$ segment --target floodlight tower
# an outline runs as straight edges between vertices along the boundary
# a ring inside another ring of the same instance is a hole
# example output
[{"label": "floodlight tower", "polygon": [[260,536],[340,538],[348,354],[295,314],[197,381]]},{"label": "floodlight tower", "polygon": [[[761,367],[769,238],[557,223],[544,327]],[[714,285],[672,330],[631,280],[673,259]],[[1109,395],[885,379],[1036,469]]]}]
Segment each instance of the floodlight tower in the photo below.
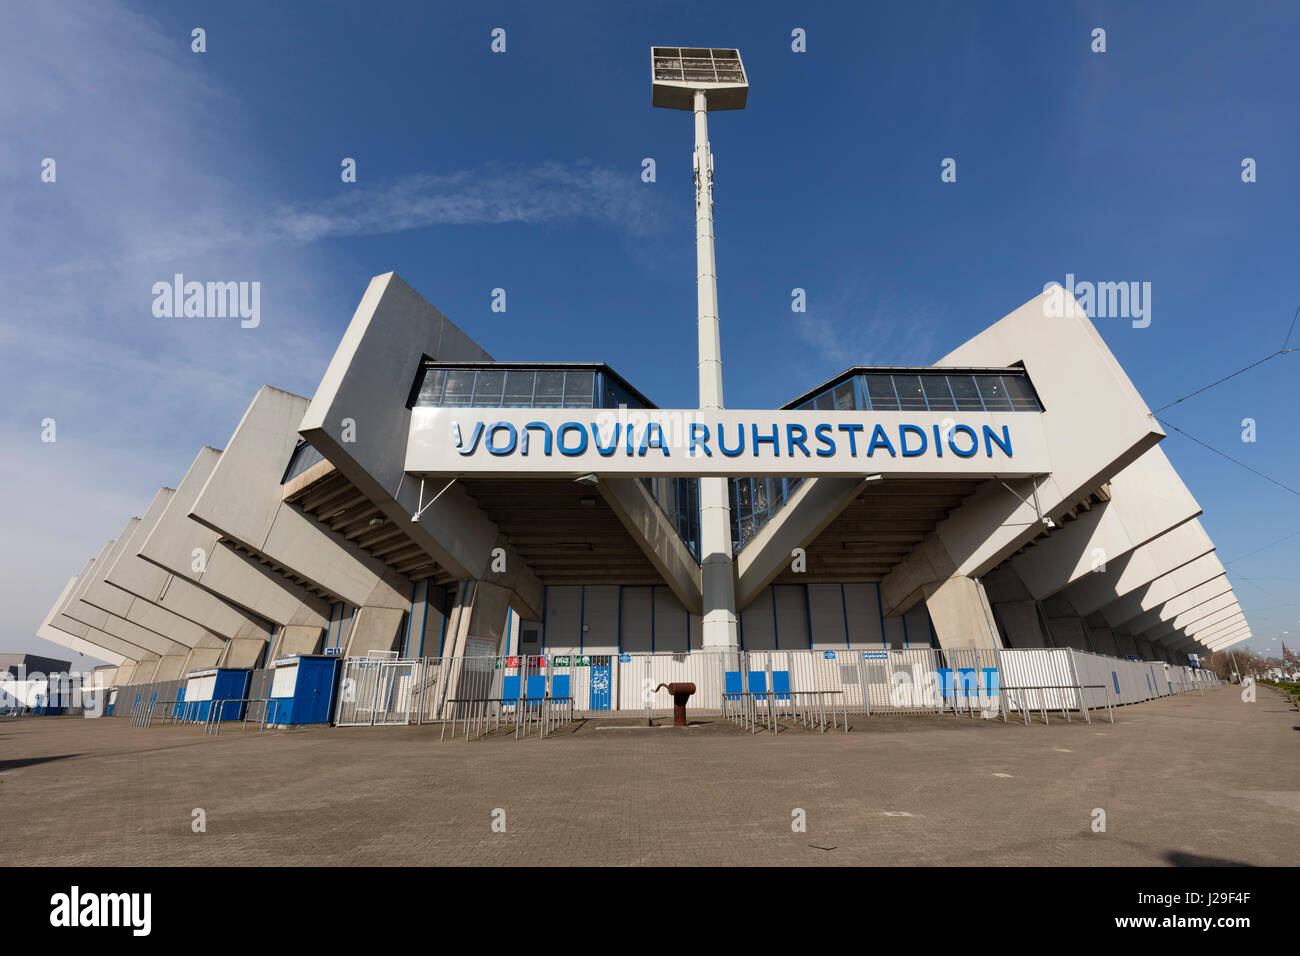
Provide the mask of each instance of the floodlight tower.
[{"label": "floodlight tower", "polygon": [[[747,96],[747,80],[738,49],[652,47],[652,106],[693,111],[695,136],[694,165],[696,217],[699,378],[699,406],[702,411],[723,409],[723,397],[713,219],[713,160],[708,141],[707,124],[708,110],[743,110]],[[738,644],[734,577],[727,478],[705,477],[699,480],[702,588],[703,601],[702,642],[704,647],[736,651]]]}]

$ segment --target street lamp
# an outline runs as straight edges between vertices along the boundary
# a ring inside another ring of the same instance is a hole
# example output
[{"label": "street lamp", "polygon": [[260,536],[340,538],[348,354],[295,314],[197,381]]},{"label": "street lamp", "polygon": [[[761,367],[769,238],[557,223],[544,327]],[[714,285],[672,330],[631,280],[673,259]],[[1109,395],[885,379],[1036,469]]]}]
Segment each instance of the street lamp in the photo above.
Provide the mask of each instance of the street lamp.
[{"label": "street lamp", "polygon": [[[694,173],[696,208],[699,406],[701,410],[722,410],[723,398],[713,220],[713,160],[708,141],[707,111],[744,109],[749,86],[738,49],[663,47],[652,47],[652,106],[693,111],[695,132]],[[701,576],[703,604],[702,646],[730,650],[738,648],[728,483],[726,477],[700,477]]]}]

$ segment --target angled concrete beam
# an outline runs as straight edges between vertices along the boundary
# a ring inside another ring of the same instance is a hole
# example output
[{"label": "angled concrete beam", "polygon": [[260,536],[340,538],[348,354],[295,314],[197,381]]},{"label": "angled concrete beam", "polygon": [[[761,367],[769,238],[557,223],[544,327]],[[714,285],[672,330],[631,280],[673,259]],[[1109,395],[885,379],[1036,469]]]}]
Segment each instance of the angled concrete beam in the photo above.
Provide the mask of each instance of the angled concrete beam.
[{"label": "angled concrete beam", "polygon": [[[80,597],[81,602],[122,620],[146,629],[185,647],[219,644],[219,638],[206,629],[171,612],[154,603],[130,594],[107,583],[107,575],[125,552],[127,544],[140,524],[139,518],[130,518],[116,539],[104,562],[92,571],[91,581]],[[82,616],[86,623],[99,626],[98,622]],[[112,628],[104,626],[105,630],[113,632]]]},{"label": "angled concrete beam", "polygon": [[691,613],[700,614],[702,606],[700,565],[691,554],[670,521],[640,481],[632,478],[606,478],[599,478],[598,489],[603,498],[685,608]]},{"label": "angled concrete beam", "polygon": [[192,583],[138,556],[145,542],[158,524],[168,504],[176,494],[172,489],[164,488],[158,492],[105,577],[106,583],[140,599],[153,602],[167,611],[193,623],[226,640],[236,638],[268,640],[271,635],[271,625],[263,619],[239,608]]},{"label": "angled concrete beam", "polygon": [[[307,410],[298,424],[301,435],[392,521],[399,524],[437,564],[458,579],[497,582],[491,569],[491,553],[499,538],[499,529],[457,483],[443,489],[425,487],[405,474],[405,454],[410,428],[409,396],[420,365],[425,357],[440,361],[492,361],[491,356],[393,272],[372,279]],[[523,599],[543,593],[540,580],[518,590]]]},{"label": "angled concrete beam", "polygon": [[1076,581],[1062,592],[1076,612],[1084,616],[1091,616],[1107,605],[1148,585],[1214,550],[1213,544],[1198,520],[1194,519],[1178,526],[1114,560],[1109,560],[1094,571]]},{"label": "angled concrete beam", "polygon": [[[64,626],[64,621],[73,621],[136,646],[146,653],[136,658],[141,661],[151,654],[159,657],[180,652],[183,644],[148,628],[110,613],[86,600],[93,585],[101,582],[116,544],[116,540],[108,542],[97,557],[94,563],[80,579],[53,624],[75,634],[77,629]],[[91,635],[85,634],[84,639],[91,639]]]},{"label": "angled concrete beam", "polygon": [[736,577],[735,596],[737,611],[743,610],[790,564],[793,548],[811,548],[818,535],[850,504],[863,492],[865,485],[863,478],[823,478],[804,481],[785,505],[754,537],[735,558]]},{"label": "angled concrete beam", "polygon": [[1110,499],[1079,513],[1075,519],[1052,531],[1007,562],[1024,583],[1035,600],[1042,600],[1097,571],[1099,566],[1112,562],[1197,517],[1202,510],[1181,480],[1159,446],[1151,448],[1110,479]]},{"label": "angled concrete beam", "polygon": [[1130,620],[1161,605],[1169,600],[1225,573],[1222,564],[1213,553],[1203,555],[1099,608],[1110,627],[1120,627]]},{"label": "angled concrete beam", "polygon": [[1226,575],[1219,575],[1176,596],[1153,608],[1138,615],[1122,623],[1135,633],[1141,633],[1215,598],[1233,590]]},{"label": "angled concrete beam", "polygon": [[127,660],[126,656],[108,647],[104,647],[57,627],[53,622],[60,608],[77,583],[77,577],[68,580],[55,602],[44,617],[36,632],[38,637],[69,648],[81,654],[87,654],[116,665],[120,665]]},{"label": "angled concrete beam", "polygon": [[902,612],[924,596],[924,590],[954,576],[981,577],[1045,531],[1032,502],[1035,494],[1043,513],[1058,517],[1144,454],[1165,435],[1082,309],[1064,309],[1070,315],[1056,316],[1053,304],[1072,299],[1063,290],[1039,295],[937,363],[935,367],[1005,367],[1023,363],[1043,403],[1042,422],[1052,461],[1053,473],[1040,479],[1011,481],[1016,494],[990,480],[952,512],[916,550],[882,579],[881,594],[886,616]]},{"label": "angled concrete beam", "polygon": [[322,628],[329,626],[329,603],[272,570],[249,560],[219,542],[220,535],[212,529],[190,519],[188,515],[222,454],[219,450],[206,446],[198,454],[138,552],[142,558],[232,604],[276,624]]}]

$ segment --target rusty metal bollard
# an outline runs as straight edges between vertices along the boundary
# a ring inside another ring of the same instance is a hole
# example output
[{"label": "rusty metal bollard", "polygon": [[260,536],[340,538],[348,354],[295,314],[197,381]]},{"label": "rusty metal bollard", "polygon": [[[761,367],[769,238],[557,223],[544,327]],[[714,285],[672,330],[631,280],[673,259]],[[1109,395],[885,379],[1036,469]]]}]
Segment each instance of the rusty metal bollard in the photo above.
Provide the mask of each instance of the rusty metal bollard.
[{"label": "rusty metal bollard", "polygon": [[659,684],[655,689],[656,693],[659,689],[667,689],[674,699],[674,726],[687,726],[686,715],[686,705],[689,697],[696,692],[696,684],[688,682]]}]

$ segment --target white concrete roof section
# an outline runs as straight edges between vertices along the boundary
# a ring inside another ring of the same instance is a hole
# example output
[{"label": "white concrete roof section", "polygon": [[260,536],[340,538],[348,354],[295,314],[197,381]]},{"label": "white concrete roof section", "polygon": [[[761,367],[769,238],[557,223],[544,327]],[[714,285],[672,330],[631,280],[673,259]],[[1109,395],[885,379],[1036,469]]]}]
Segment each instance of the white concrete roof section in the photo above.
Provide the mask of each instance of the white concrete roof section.
[{"label": "white concrete roof section", "polygon": [[260,617],[277,624],[326,627],[329,619],[328,603],[281,575],[242,556],[218,542],[219,533],[189,518],[190,512],[222,455],[218,449],[207,447],[201,449],[140,549],[141,557]]},{"label": "white concrete roof section", "polygon": [[1044,530],[1031,502],[1035,488],[1042,510],[1049,515],[1067,510],[1151,449],[1165,435],[1128,378],[1082,310],[1071,316],[1049,317],[1044,292],[936,363],[936,367],[1006,367],[1023,363],[1038,393],[1044,410],[1041,414],[1052,463],[1052,474],[1035,481],[1022,479],[1010,483],[1017,495],[990,480],[945,519],[910,556],[882,580],[881,591],[886,616],[902,612],[924,597],[923,589],[956,575],[980,577],[1036,538]]},{"label": "white concrete roof section", "polygon": [[128,659],[124,655],[108,647],[104,647],[57,627],[52,623],[60,607],[77,584],[77,576],[69,579],[37,629],[36,636],[76,651],[81,654],[87,654],[119,666]]},{"label": "white concrete roof section", "polygon": [[176,494],[172,489],[161,488],[132,533],[124,548],[105,576],[107,583],[137,597],[154,602],[166,610],[198,625],[224,639],[239,638],[270,639],[271,627],[267,622],[230,604],[217,596],[139,556],[140,550],[157,525],[167,505]]},{"label": "white concrete roof section", "polygon": [[[139,527],[140,519],[131,517],[116,539],[104,562],[93,571],[90,584],[81,595],[81,601],[108,614],[147,629],[188,649],[198,646],[220,646],[220,638],[212,632],[161,607],[150,600],[146,600],[107,583],[107,575],[127,551],[127,546]],[[93,620],[86,621],[95,625]]]},{"label": "white concrete roof section", "polygon": [[1090,575],[1102,563],[1107,565],[1202,514],[1201,508],[1177,474],[1160,447],[1156,445],[1109,479],[1111,499],[1100,503],[1045,536],[1008,562],[1035,599],[1041,600]]},{"label": "white concrete roof section", "polygon": [[1137,611],[1142,611],[1140,600],[1144,593],[1141,589],[1197,559],[1214,551],[1214,545],[1197,519],[1178,526],[1113,561],[1108,561],[1105,566],[1077,581],[1061,593],[1079,615],[1090,616],[1127,595],[1137,594]]},{"label": "white concrete roof section", "polygon": [[305,581],[352,605],[406,609],[410,601],[410,582],[342,536],[283,501],[281,480],[299,438],[298,427],[309,404],[309,399],[264,385],[251,403],[191,508],[190,518],[266,558]]},{"label": "white concrete roof section", "polygon": [[[411,522],[420,502],[420,482],[406,477],[404,466],[411,416],[407,404],[420,363],[425,357],[441,361],[492,361],[493,357],[394,273],[389,273],[372,279],[298,427],[302,435],[391,521],[403,527],[411,537],[439,566],[458,579],[497,581],[491,569],[492,549],[498,546],[499,530],[472,498],[457,485],[451,485],[422,514],[418,522]],[[523,577],[513,571],[507,584],[528,607],[528,616],[540,617],[542,584],[529,570]],[[425,503],[441,489],[425,489]]]},{"label": "white concrete roof section", "polygon": [[1215,554],[1211,552],[1200,556],[1113,601],[1101,608],[1101,612],[1110,627],[1120,627],[1128,621],[1160,606],[1169,600],[1225,573],[1223,566]]},{"label": "white concrete roof section", "polygon": [[116,541],[108,541],[92,564],[79,577],[76,585],[61,608],[54,625],[96,643],[111,638],[118,642],[132,646],[134,650],[126,655],[141,660],[179,652],[183,645],[137,624],[124,620],[82,600],[91,584],[102,577]]}]

